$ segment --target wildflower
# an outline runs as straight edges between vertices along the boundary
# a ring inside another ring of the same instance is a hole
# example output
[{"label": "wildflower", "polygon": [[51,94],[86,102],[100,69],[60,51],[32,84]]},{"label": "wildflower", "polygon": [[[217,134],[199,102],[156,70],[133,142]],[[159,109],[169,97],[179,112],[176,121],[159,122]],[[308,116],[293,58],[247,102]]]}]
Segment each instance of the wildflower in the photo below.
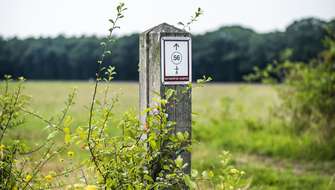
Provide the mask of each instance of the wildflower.
[{"label": "wildflower", "polygon": [[65,134],[69,134],[70,132],[70,128],[68,127],[64,127],[63,130]]},{"label": "wildflower", "polygon": [[0,151],[3,151],[5,149],[5,145],[1,144],[0,147]]},{"label": "wildflower", "polygon": [[74,156],[74,152],[72,151],[68,151],[67,154],[69,157],[73,157]]},{"label": "wildflower", "polygon": [[84,184],[74,184],[73,187],[75,190],[79,189],[77,190],[82,189],[84,188]]},{"label": "wildflower", "polygon": [[24,180],[25,182],[29,182],[32,178],[32,176],[28,174],[25,178]]},{"label": "wildflower", "polygon": [[46,182],[50,183],[53,179],[53,176],[51,175],[47,175],[43,178],[47,181]]},{"label": "wildflower", "polygon": [[213,171],[210,170],[208,173],[208,177],[210,178],[214,177],[214,175]]},{"label": "wildflower", "polygon": [[97,190],[97,186],[93,185],[87,185],[85,189],[86,190]]}]

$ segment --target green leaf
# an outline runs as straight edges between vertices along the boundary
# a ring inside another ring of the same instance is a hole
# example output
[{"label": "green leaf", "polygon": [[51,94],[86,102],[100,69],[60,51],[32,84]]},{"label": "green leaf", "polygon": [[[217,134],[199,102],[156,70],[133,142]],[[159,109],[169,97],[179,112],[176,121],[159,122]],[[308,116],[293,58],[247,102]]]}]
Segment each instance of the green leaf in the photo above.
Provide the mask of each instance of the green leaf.
[{"label": "green leaf", "polygon": [[183,141],[184,140],[184,136],[182,132],[177,132],[177,137],[179,141]]},{"label": "green leaf", "polygon": [[58,133],[58,131],[54,131],[47,136],[47,140],[49,140],[55,137]]},{"label": "green leaf", "polygon": [[168,89],[167,91],[166,89],[165,96],[168,101],[175,93],[175,90],[173,89]]},{"label": "green leaf", "polygon": [[183,26],[184,26],[184,23],[183,22],[179,22],[176,24]]},{"label": "green leaf", "polygon": [[189,134],[186,130],[183,135],[184,136],[184,140],[187,140],[189,138]]},{"label": "green leaf", "polygon": [[153,182],[153,178],[152,180],[151,176],[150,176],[146,174],[144,175],[144,179],[148,181]]},{"label": "green leaf", "polygon": [[151,148],[154,150],[158,149],[157,148],[157,142],[156,144],[155,140],[151,139],[149,139],[149,143]]},{"label": "green leaf", "polygon": [[109,20],[112,24],[116,24],[115,23],[113,19],[109,19]]},{"label": "green leaf", "polygon": [[175,163],[178,168],[182,168],[183,164],[183,160],[180,155],[175,159]]},{"label": "green leaf", "polygon": [[208,177],[210,178],[214,177],[214,175],[213,171],[210,170],[208,173]]},{"label": "green leaf", "polygon": [[171,168],[167,165],[163,165],[163,169],[165,170],[169,170]]},{"label": "green leaf", "polygon": [[64,128],[69,127],[72,123],[72,117],[68,116],[64,119]]}]

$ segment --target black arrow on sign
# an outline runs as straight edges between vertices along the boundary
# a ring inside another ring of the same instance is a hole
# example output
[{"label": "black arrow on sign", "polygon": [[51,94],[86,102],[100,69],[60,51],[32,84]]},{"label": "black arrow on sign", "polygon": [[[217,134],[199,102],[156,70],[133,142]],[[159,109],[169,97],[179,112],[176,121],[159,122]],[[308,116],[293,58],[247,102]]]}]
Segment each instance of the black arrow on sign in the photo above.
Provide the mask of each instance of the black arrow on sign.
[{"label": "black arrow on sign", "polygon": [[175,47],[177,51],[178,47],[179,49],[179,43],[178,45],[177,43],[172,46]]},{"label": "black arrow on sign", "polygon": [[177,65],[175,69],[175,74],[178,74],[179,67],[178,69]]}]

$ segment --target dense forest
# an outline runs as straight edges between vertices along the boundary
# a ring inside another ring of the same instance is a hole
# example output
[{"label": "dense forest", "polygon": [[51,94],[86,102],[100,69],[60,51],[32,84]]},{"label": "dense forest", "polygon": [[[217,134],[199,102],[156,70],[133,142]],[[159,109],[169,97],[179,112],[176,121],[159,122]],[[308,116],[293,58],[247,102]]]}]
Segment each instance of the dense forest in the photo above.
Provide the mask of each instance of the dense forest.
[{"label": "dense forest", "polygon": [[[250,73],[255,66],[262,67],[279,59],[284,51],[288,49],[292,49],[291,61],[306,61],[318,54],[323,50],[322,40],[326,33],[327,28],[335,28],[335,19],[328,22],[313,18],[308,18],[293,22],[287,27],[285,31],[276,31],[268,33],[258,33],[250,29],[239,26],[225,26],[213,31],[198,35],[193,36],[193,78],[200,78],[205,74],[213,77],[215,81],[227,81],[231,82],[242,81],[244,75]],[[101,54],[100,42],[103,38],[94,36],[68,37],[61,35],[54,38],[31,38],[21,39],[15,38],[5,39],[0,36],[0,75],[9,74],[15,76],[23,76],[29,79],[40,80],[85,80],[94,78],[97,57]],[[112,57],[107,63],[115,66],[117,71],[117,80],[138,80],[138,34],[132,34],[132,35],[117,37],[113,50]]]}]

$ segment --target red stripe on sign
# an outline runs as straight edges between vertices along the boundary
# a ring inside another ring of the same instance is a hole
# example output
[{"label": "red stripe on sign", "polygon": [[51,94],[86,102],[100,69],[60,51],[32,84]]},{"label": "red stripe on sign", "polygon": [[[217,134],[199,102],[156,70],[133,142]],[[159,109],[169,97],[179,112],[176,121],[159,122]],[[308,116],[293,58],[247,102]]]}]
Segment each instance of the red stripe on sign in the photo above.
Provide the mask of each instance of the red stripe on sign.
[{"label": "red stripe on sign", "polygon": [[166,81],[188,81],[189,79],[189,77],[187,76],[183,76],[173,77],[169,77],[165,76],[164,79]]}]

